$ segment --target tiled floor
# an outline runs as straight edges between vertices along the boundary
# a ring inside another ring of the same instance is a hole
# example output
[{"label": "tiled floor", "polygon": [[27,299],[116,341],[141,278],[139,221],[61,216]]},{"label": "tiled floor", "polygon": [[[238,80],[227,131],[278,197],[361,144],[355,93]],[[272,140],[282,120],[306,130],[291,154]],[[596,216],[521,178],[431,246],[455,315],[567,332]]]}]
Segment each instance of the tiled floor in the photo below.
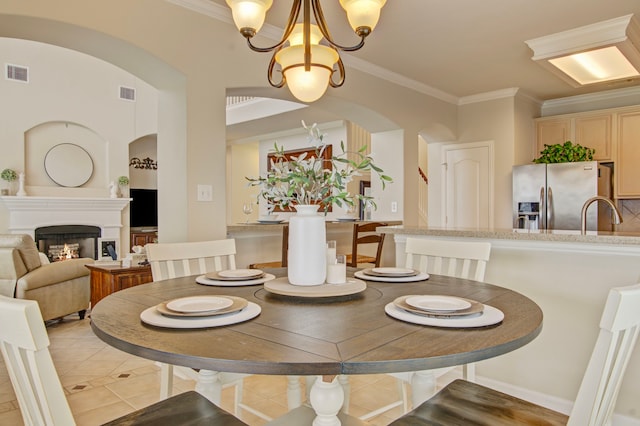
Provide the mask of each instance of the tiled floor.
[{"label": "tiled floor", "polygon": [[[66,318],[61,322],[49,324],[47,328],[51,342],[50,351],[75,419],[79,426],[98,425],[139,408],[149,405],[159,399],[159,369],[151,361],[124,353],[103,343],[91,331],[88,319],[78,320],[76,316]],[[399,396],[395,379],[385,375],[368,375],[364,376],[351,376],[350,414],[359,416],[391,402]],[[281,376],[248,376],[244,382],[244,403],[274,418],[286,413],[286,378]],[[0,356],[0,425],[23,425],[22,417],[3,360]],[[380,426],[385,425],[402,413],[400,407],[369,420],[373,425]],[[242,409],[240,417],[250,425],[263,426],[267,421]],[[231,412],[233,408],[233,387],[223,390],[222,407]],[[176,378],[174,385],[175,393],[194,388],[195,382]]]}]

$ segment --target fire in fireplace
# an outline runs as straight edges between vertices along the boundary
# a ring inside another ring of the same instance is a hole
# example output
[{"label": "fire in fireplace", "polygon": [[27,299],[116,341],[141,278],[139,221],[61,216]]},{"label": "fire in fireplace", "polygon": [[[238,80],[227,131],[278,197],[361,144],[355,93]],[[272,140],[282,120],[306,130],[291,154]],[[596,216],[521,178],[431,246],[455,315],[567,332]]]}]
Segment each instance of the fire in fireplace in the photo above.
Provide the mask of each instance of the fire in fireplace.
[{"label": "fire in fireplace", "polygon": [[63,260],[70,258],[85,257],[96,259],[98,254],[97,239],[102,236],[100,227],[85,225],[59,225],[36,228],[35,233],[35,240],[39,251],[46,254],[51,262]]}]

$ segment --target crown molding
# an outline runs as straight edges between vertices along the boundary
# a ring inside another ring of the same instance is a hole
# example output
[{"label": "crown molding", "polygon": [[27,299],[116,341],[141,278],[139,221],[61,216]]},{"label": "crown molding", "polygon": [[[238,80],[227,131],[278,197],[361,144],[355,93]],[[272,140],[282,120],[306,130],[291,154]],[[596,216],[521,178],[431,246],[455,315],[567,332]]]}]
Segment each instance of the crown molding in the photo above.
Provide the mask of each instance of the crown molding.
[{"label": "crown molding", "polygon": [[[417,81],[368,62],[347,53],[341,52],[340,55],[345,65],[351,68],[371,75],[378,78],[435,98],[451,104],[458,104],[459,98],[455,96]],[[171,3],[235,26],[232,16],[231,11],[228,7],[219,5],[207,0],[164,0]],[[260,36],[273,40],[279,41],[283,33],[283,29],[266,23],[260,31]]]},{"label": "crown molding", "polygon": [[548,100],[543,102],[542,105],[543,110],[564,107],[571,107],[582,106],[604,101],[608,101],[617,100],[624,97],[638,97],[640,100],[640,87],[636,86],[636,87],[623,88],[587,94],[573,96]]},{"label": "crown molding", "polygon": [[515,87],[477,94],[460,98],[458,102],[458,106],[484,102],[507,98],[513,98],[517,97],[526,99],[539,106],[542,106],[543,101],[523,91],[522,89]]}]

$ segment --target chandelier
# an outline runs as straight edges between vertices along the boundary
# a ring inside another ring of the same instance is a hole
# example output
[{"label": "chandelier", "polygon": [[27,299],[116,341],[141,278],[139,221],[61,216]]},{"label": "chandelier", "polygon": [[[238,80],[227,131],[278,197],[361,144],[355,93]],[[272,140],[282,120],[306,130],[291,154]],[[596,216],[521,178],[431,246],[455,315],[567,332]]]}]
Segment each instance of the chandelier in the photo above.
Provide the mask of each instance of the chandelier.
[{"label": "chandelier", "polygon": [[[360,37],[360,42],[352,46],[343,46],[335,42],[330,35],[319,0],[294,0],[283,36],[277,44],[269,47],[257,47],[250,41],[262,27],[267,12],[274,0],[225,0],[231,9],[234,21],[240,32],[247,40],[249,48],[257,52],[274,52],[268,68],[268,81],[273,87],[280,88],[286,84],[293,95],[302,102],[313,102],[322,96],[329,85],[335,88],[343,85],[345,78],[345,69],[338,51],[356,51],[364,45],[365,39],[374,29],[379,19],[380,11],[387,0],[340,0],[341,7],[346,11],[348,20],[356,35]],[[275,64],[279,65],[281,75],[279,79],[274,79]],[[301,8],[303,12],[303,23],[297,23]],[[311,13],[313,13],[315,24],[311,24]]]}]

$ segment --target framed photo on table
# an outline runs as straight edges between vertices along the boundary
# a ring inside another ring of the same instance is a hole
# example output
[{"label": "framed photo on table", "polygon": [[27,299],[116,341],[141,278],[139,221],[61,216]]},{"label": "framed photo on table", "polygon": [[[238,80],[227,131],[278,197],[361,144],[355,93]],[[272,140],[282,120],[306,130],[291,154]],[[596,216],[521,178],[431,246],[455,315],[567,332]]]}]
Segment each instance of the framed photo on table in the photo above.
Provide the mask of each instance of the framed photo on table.
[{"label": "framed photo on table", "polygon": [[119,247],[119,238],[98,238],[98,260],[105,261],[114,261],[118,259]]}]

